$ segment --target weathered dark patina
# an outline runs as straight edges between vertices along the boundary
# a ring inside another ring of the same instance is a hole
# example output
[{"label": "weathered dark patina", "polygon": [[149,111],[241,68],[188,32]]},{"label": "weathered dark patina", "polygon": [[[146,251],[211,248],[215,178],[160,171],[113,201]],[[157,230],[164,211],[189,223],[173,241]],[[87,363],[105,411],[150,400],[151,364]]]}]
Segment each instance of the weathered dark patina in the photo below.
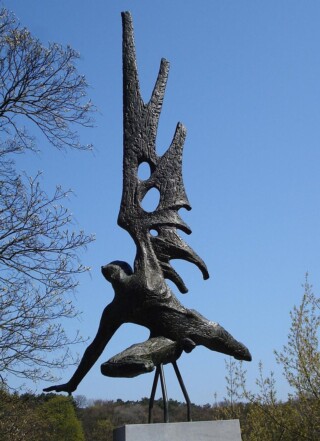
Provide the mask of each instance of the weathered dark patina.
[{"label": "weathered dark patina", "polygon": [[[235,340],[227,331],[218,324],[208,320],[197,312],[186,308],[179,302],[167,284],[165,279],[171,279],[182,293],[186,293],[187,289],[183,281],[170,264],[170,259],[182,259],[193,263],[199,267],[205,280],[209,277],[205,262],[178,236],[177,229],[189,234],[192,232],[179,216],[179,208],[191,209],[184,187],[182,176],[182,152],[186,131],[182,123],[178,124],[170,147],[161,157],[156,154],[156,135],[169,69],[169,63],[162,59],[158,76],[150,101],[146,105],[141,98],[138,77],[131,15],[127,12],[122,14],[123,24],[123,72],[124,146],[123,171],[123,192],[118,220],[118,224],[129,232],[137,247],[137,251],[133,270],[127,262],[115,261],[101,268],[104,276],[112,285],[115,295],[113,300],[103,311],[97,335],[86,350],[76,371],[68,383],[50,387],[44,390],[73,392],[86,374],[97,360],[116,330],[124,323],[133,323],[147,327],[150,331],[150,338],[145,342],[134,345],[101,365],[102,374],[113,377],[131,377],[151,371],[157,366],[168,363],[175,363],[183,351],[189,352],[198,345],[202,345],[212,350],[233,356],[237,359],[251,361],[251,356],[247,348],[241,343]],[[142,207],[142,201],[146,194],[154,187],[160,192],[160,200],[158,206],[153,212],[147,212]],[[150,177],[144,180],[138,178],[138,168],[143,163],[150,165]]]}]

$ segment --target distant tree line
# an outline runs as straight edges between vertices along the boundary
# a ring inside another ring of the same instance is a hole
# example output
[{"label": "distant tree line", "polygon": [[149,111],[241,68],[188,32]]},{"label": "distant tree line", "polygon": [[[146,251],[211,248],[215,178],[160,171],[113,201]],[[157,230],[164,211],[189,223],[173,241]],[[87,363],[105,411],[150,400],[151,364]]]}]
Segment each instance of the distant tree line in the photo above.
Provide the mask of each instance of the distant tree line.
[{"label": "distant tree line", "polygon": [[[50,394],[37,396],[26,394],[20,396],[2,393],[0,407],[0,425],[1,441],[107,441],[113,441],[113,429],[126,424],[146,424],[148,417],[148,399],[144,398],[138,401],[86,400],[82,397],[73,398]],[[319,441],[320,426],[316,426],[316,414],[319,410],[316,403],[310,401],[309,406],[314,406],[314,413],[309,416],[308,424],[301,425],[301,417],[299,413],[302,405],[301,401],[292,399],[285,402],[280,402],[269,404],[262,402],[235,402],[232,406],[228,400],[213,404],[197,405],[192,403],[192,421],[210,421],[217,420],[240,419],[243,441],[301,441],[305,440]],[[177,422],[186,421],[186,404],[175,400],[169,400],[170,422]],[[163,422],[163,405],[162,400],[156,400],[154,404],[154,422]]]}]

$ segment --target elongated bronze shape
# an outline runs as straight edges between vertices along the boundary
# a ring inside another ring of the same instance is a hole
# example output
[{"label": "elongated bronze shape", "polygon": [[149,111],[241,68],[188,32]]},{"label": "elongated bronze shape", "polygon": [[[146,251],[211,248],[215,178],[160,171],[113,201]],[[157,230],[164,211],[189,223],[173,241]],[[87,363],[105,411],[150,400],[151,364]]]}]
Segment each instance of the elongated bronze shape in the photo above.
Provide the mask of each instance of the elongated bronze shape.
[{"label": "elongated bronze shape", "polygon": [[[221,326],[205,318],[196,311],[185,308],[177,299],[166,283],[166,279],[173,281],[182,293],[186,293],[187,289],[182,279],[170,264],[170,259],[182,259],[197,265],[206,280],[209,276],[205,263],[178,235],[178,229],[190,235],[191,230],[183,221],[178,212],[180,208],[191,209],[184,187],[182,176],[182,154],[186,131],[182,124],[178,123],[171,145],[161,157],[156,154],[156,135],[170,65],[165,59],[161,60],[158,77],[150,100],[147,104],[142,101],[139,86],[131,13],[126,12],[122,14],[123,28],[123,109],[124,145],[123,168],[123,189],[118,224],[130,234],[136,245],[137,250],[133,270],[127,262],[115,261],[102,267],[102,274],[112,284],[115,295],[113,300],[103,311],[97,335],[86,350],[75,373],[68,383],[45,389],[72,392],[96,361],[115,332],[124,323],[133,323],[147,327],[150,331],[150,338],[146,341],[132,346],[101,365],[101,371],[103,375],[114,377],[132,377],[152,371],[157,366],[169,363],[175,363],[183,351],[189,352],[199,345],[203,345],[212,350],[232,356],[240,360],[251,360],[250,352],[243,344],[237,341]],[[160,192],[160,202],[154,212],[147,212],[142,207],[143,197],[154,187]],[[143,163],[150,165],[150,177],[144,180],[138,178],[138,168]]]}]

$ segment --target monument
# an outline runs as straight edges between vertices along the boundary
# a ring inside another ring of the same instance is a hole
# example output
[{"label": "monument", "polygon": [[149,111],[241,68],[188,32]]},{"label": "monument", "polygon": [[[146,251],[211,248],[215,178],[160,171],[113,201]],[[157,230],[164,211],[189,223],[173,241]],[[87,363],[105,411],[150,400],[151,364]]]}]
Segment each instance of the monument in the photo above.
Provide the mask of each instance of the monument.
[{"label": "monument", "polygon": [[[134,240],[137,250],[133,268],[126,262],[114,261],[102,267],[102,274],[114,289],[114,299],[103,311],[97,334],[86,350],[74,374],[67,383],[50,387],[43,390],[72,393],[100,356],[113,335],[123,323],[134,323],[150,329],[150,338],[146,341],[132,346],[101,365],[101,374],[112,377],[132,377],[155,370],[155,378],[151,394],[149,412],[149,423],[152,419],[152,406],[158,380],[160,376],[165,406],[164,420],[168,421],[165,386],[162,366],[172,362],[188,405],[188,418],[190,422],[190,402],[176,362],[183,352],[191,352],[197,345],[202,345],[213,351],[224,353],[240,360],[251,361],[250,351],[234,338],[220,325],[209,320],[196,311],[185,308],[180,302],[166,283],[166,279],[172,280],[182,294],[188,291],[182,279],[170,264],[170,259],[183,259],[196,265],[202,273],[204,279],[208,279],[209,275],[205,263],[183,240],[178,234],[178,229],[190,235],[191,230],[179,215],[179,208],[191,209],[184,187],[182,175],[182,157],[186,128],[178,122],[171,145],[162,156],[158,156],[156,150],[156,134],[169,71],[169,63],[165,59],[161,60],[159,72],[150,101],[145,104],[141,98],[136,60],[132,19],[129,12],[123,12],[122,16],[123,30],[123,117],[124,137],[123,170],[123,190],[118,221],[118,225],[126,230]],[[159,204],[153,212],[147,212],[142,207],[142,201],[150,189],[157,189],[160,195]],[[146,162],[150,168],[150,176],[143,181],[138,174],[139,167]]]}]

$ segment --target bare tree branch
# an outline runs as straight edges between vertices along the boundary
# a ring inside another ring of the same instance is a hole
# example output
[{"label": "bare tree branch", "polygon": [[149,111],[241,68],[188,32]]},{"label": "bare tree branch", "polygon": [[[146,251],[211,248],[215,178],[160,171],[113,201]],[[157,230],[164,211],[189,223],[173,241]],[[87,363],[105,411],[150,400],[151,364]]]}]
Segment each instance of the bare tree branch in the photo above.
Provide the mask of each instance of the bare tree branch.
[{"label": "bare tree branch", "polygon": [[0,382],[5,383],[10,374],[23,378],[48,380],[52,381],[51,368],[69,365],[73,358],[68,349],[70,345],[81,340],[77,333],[71,338],[64,332],[63,319],[76,317],[77,313],[68,294],[79,284],[75,276],[88,270],[79,260],[79,251],[92,241],[93,237],[84,233],[71,231],[71,215],[62,204],[69,193],[58,186],[50,197],[41,188],[39,174],[33,178],[18,173],[15,169],[14,155],[23,153],[27,150],[36,150],[35,136],[25,128],[24,124],[40,130],[51,144],[59,149],[66,147],[85,149],[91,147],[80,143],[74,124],[91,127],[92,103],[86,100],[87,83],[84,77],[77,72],[75,63],[80,56],[72,49],[51,43],[47,49],[25,29],[20,26],[13,15],[3,8],[0,12],[0,228]]},{"label": "bare tree branch", "polygon": [[92,146],[81,144],[77,133],[73,127],[74,124],[88,127],[92,126],[91,114],[94,108],[91,102],[86,99],[87,83],[85,77],[79,74],[76,69],[75,64],[79,57],[78,53],[69,46],[65,48],[55,43],[51,44],[46,48],[24,28],[20,28],[13,15],[2,9],[0,15],[0,131],[6,131],[7,135],[14,139],[18,137],[24,148],[34,148],[34,137],[25,137],[25,128],[21,124],[21,117],[31,121],[45,136],[51,144],[58,148],[68,147],[80,149],[87,149]]}]

